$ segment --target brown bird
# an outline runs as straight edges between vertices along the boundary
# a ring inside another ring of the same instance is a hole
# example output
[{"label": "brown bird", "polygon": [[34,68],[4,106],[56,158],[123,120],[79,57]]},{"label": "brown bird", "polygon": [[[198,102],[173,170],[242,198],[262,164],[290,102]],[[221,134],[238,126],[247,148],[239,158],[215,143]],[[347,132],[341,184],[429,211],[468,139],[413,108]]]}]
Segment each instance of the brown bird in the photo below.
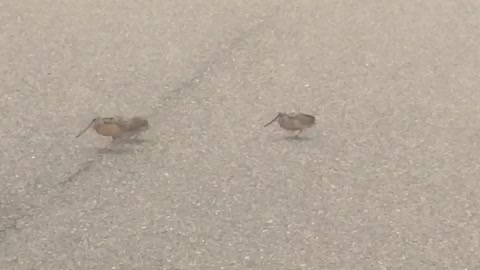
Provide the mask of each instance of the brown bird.
[{"label": "brown bird", "polygon": [[118,116],[114,117],[98,117],[93,119],[89,125],[76,136],[77,138],[80,136],[91,127],[93,126],[93,128],[99,135],[112,137],[113,140],[134,135],[138,135],[139,133],[144,131],[149,128],[149,124],[147,120],[143,118],[139,117],[134,117],[129,119],[125,119],[121,117]]},{"label": "brown bird", "polygon": [[297,114],[293,113],[290,114],[279,112],[276,117],[264,126],[265,128],[272,123],[277,120],[280,127],[286,130],[293,131],[300,131],[294,136],[297,137],[306,129],[311,127],[315,125],[315,117],[311,115],[300,113]]}]

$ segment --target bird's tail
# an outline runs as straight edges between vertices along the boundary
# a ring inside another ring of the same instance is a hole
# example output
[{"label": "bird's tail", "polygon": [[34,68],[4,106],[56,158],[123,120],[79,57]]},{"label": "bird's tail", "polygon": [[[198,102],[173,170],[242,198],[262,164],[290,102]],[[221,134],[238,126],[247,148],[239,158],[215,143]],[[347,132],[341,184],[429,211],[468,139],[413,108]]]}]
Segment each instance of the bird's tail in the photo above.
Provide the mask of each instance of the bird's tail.
[{"label": "bird's tail", "polygon": [[148,120],[139,117],[135,117],[131,119],[129,125],[129,130],[131,131],[138,130],[144,128],[148,128],[149,126]]}]

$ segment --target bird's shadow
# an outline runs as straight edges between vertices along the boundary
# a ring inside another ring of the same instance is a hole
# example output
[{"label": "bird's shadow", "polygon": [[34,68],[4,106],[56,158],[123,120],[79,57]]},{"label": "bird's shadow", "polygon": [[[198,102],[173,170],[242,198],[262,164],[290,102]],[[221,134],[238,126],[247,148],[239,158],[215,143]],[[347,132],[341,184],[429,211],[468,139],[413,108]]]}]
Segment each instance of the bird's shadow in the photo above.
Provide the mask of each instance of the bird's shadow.
[{"label": "bird's shadow", "polygon": [[122,139],[118,139],[117,141],[113,141],[111,144],[112,146],[131,145],[143,145],[141,144],[155,145],[156,143],[157,142],[153,140],[134,138],[126,138]]},{"label": "bird's shadow", "polygon": [[273,140],[276,142],[283,141],[296,142],[300,142],[309,141],[313,139],[309,137],[286,136],[287,137],[283,137],[280,139]]},{"label": "bird's shadow", "polygon": [[155,141],[135,138],[129,138],[127,139],[122,139],[113,142],[107,146],[102,148],[97,148],[97,153],[100,154],[104,154],[119,155],[132,153],[135,151],[131,148],[126,148],[122,146],[133,145],[141,145],[146,143],[152,145],[156,144]]},{"label": "bird's shadow", "polygon": [[284,137],[283,139],[289,141],[309,141],[313,139],[309,137],[292,136],[286,136],[288,137]]},{"label": "bird's shadow", "polygon": [[130,153],[134,152],[130,149],[118,149],[109,147],[105,147],[103,148],[97,148],[97,154],[101,154],[116,155],[121,155]]}]

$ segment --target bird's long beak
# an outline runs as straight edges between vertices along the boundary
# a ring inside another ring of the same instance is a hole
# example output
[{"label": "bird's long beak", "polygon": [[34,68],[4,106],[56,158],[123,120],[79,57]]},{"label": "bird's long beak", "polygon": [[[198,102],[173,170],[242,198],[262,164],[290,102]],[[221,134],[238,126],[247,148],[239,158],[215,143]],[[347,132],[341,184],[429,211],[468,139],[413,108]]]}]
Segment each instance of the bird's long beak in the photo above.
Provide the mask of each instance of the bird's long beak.
[{"label": "bird's long beak", "polygon": [[80,136],[89,129],[92,125],[94,121],[92,121],[88,126],[79,133],[76,137],[77,138]]},{"label": "bird's long beak", "polygon": [[277,119],[280,115],[281,114],[277,114],[277,116],[275,118],[265,125],[263,126],[266,127],[272,123],[276,120],[277,120]]}]

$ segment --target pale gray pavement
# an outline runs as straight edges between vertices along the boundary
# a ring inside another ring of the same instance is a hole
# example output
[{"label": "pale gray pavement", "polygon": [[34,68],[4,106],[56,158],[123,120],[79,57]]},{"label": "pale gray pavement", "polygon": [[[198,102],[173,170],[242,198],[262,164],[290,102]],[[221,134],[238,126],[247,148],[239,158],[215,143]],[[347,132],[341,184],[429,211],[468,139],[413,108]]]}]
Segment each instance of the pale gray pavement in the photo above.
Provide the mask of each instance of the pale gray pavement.
[{"label": "pale gray pavement", "polygon": [[[0,1],[0,111],[1,115],[0,210],[0,269],[302,269],[480,269],[479,230],[480,99],[479,86],[480,2],[475,0],[319,1],[186,1],[4,1]],[[142,136],[148,141],[140,145],[125,145],[113,152],[100,151],[109,141],[90,132],[76,140],[74,136],[95,116],[119,115],[148,115],[152,128]],[[295,110],[317,115],[317,126],[304,134],[310,140],[296,141],[283,139],[287,134],[275,126],[261,127],[279,112]]]}]

